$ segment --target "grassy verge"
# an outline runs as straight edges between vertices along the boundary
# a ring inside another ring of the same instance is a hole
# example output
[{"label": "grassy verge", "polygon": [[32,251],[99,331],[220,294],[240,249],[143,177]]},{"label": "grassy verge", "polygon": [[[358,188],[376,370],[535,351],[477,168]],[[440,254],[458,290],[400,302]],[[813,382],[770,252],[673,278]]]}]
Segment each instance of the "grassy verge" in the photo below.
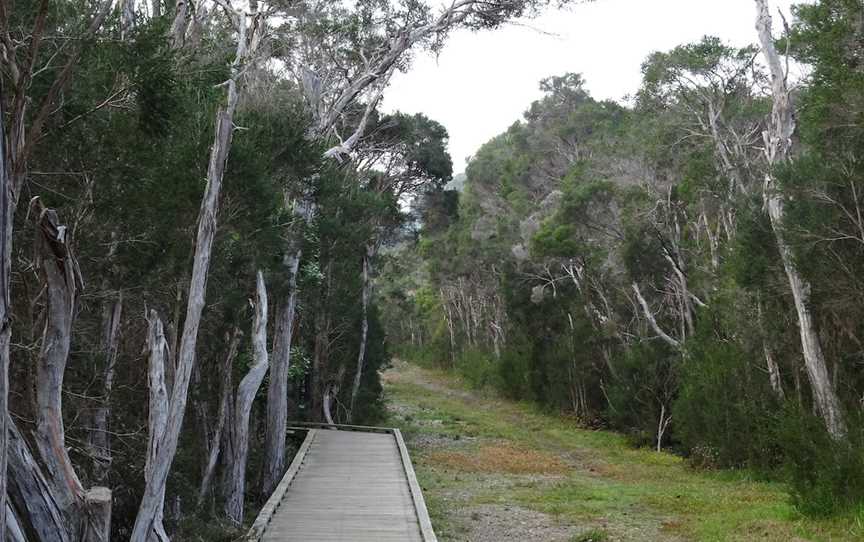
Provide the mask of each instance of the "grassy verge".
[{"label": "grassy verge", "polygon": [[[385,388],[391,411],[391,424],[401,427],[406,436],[436,529],[442,540],[535,540],[540,541],[637,540],[774,541],[815,540],[838,541],[864,539],[864,527],[848,517],[818,521],[798,515],[782,486],[753,480],[746,471],[696,472],[674,455],[629,447],[624,438],[614,433],[579,429],[571,420],[545,414],[529,405],[476,395],[451,376],[400,363],[385,375]],[[527,534],[513,535],[521,527]]]}]

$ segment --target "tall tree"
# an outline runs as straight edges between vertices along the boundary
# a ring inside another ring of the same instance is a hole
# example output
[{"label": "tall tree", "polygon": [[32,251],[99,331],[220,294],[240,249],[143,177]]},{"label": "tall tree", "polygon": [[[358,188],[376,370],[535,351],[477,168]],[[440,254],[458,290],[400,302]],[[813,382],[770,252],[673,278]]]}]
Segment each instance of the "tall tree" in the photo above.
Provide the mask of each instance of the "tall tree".
[{"label": "tall tree", "polygon": [[765,155],[768,167],[764,178],[763,195],[785,271],[794,300],[797,314],[803,356],[817,408],[829,433],[837,440],[846,436],[847,428],[839,399],[829,373],[814,317],[811,296],[812,286],[799,270],[795,259],[794,252],[785,232],[786,224],[785,197],[781,188],[772,169],[793,161],[796,124],[793,98],[787,83],[787,75],[775,46],[772,32],[772,21],[767,0],[756,0],[757,14],[756,27],[764,56],[770,70],[773,101],[772,115],[768,127],[764,133]]},{"label": "tall tree", "polygon": [[198,333],[205,301],[206,286],[216,225],[222,182],[234,132],[234,119],[244,82],[244,75],[260,59],[256,57],[265,33],[264,17],[258,10],[257,2],[252,1],[249,13],[234,10],[226,5],[225,10],[237,32],[235,56],[231,68],[231,75],[227,82],[226,103],[217,110],[214,133],[207,173],[207,183],[201,203],[190,284],[188,290],[188,301],[170,401],[166,404],[156,405],[168,409],[164,430],[158,441],[158,448],[146,481],[145,491],[131,537],[132,542],[142,542],[161,539],[158,530],[158,516],[163,504],[168,474],[175,456],[185,413],[190,380],[195,362]]}]

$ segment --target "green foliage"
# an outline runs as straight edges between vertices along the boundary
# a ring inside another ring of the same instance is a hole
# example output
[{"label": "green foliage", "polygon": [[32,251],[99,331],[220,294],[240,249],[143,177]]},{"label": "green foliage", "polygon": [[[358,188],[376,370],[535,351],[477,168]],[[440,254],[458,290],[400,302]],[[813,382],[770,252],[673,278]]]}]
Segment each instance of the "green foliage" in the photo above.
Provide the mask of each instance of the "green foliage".
[{"label": "green foliage", "polygon": [[[864,135],[864,80],[860,56],[864,7],[850,0],[824,0],[795,7],[788,50],[813,71],[793,95],[800,114],[791,159],[768,172],[760,138],[772,111],[768,79],[755,47],[732,47],[714,36],[650,55],[642,66],[643,80],[632,107],[592,99],[581,76],[569,73],[541,81],[542,98],[532,103],[522,118],[480,148],[469,164],[462,193],[426,198],[418,244],[398,252],[416,271],[408,281],[398,271],[381,278],[399,285],[385,304],[396,315],[385,323],[404,354],[438,367],[453,366],[471,386],[492,388],[502,395],[572,414],[582,423],[607,425],[628,433],[636,444],[656,446],[661,422],[672,417],[662,443],[690,457],[691,464],[706,467],[752,468],[760,475],[791,483],[798,509],[808,514],[847,513],[864,499],[858,491],[861,443],[856,433],[843,443],[832,442],[806,412],[813,410],[812,392],[802,362],[797,313],[790,290],[790,275],[778,249],[778,237],[792,249],[794,266],[807,280],[802,289],[845,414],[855,420],[864,383],[863,251],[864,161],[860,157]],[[766,211],[765,175],[770,172],[783,203],[784,219],[772,224]],[[782,400],[768,378],[766,356],[778,365]],[[634,283],[645,301],[635,299]]]},{"label": "green foliage", "polygon": [[498,379],[498,370],[494,358],[484,351],[473,349],[468,349],[460,354],[456,361],[455,366],[457,373],[474,388],[479,390],[484,389],[497,389]]},{"label": "green foliage", "polygon": [[681,359],[662,342],[642,342],[623,352],[615,361],[618,377],[609,384],[607,417],[613,425],[625,431],[636,445],[645,446],[656,444],[661,409],[666,416],[671,414],[671,406],[677,392],[678,366]]},{"label": "green foliage", "polygon": [[298,383],[302,381],[307,375],[309,371],[311,363],[311,358],[302,347],[296,345],[291,347],[291,365],[288,371],[289,379]]},{"label": "green foliage", "polygon": [[679,393],[674,405],[675,419],[674,426],[676,438],[687,453],[698,451],[696,461],[706,460],[706,450],[711,450],[709,466],[736,467],[748,466],[772,469],[778,460],[778,449],[771,439],[771,432],[779,405],[757,362],[756,353],[746,351],[727,337],[719,336],[709,315],[705,315],[698,334],[688,342],[686,358],[682,364]]},{"label": "green foliage", "polygon": [[740,286],[747,288],[758,289],[766,285],[778,260],[776,242],[768,218],[761,213],[750,212],[741,217],[739,221],[738,230],[732,250],[726,260],[726,267],[729,273]]},{"label": "green foliage", "polygon": [[794,503],[798,509],[807,514],[822,517],[852,512],[860,521],[864,517],[861,505],[864,500],[864,459],[862,433],[857,419],[850,420],[851,431],[847,440],[837,441],[828,434],[820,420],[811,414],[790,405],[780,413],[774,436],[785,457],[784,464],[788,474]]}]

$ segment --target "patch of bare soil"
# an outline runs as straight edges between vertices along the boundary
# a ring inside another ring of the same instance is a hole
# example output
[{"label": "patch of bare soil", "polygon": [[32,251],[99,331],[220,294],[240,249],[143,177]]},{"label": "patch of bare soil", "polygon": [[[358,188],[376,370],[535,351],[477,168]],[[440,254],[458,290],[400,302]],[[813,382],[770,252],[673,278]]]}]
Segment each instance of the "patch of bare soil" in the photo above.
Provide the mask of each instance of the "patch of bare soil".
[{"label": "patch of bare soil", "polygon": [[467,506],[456,512],[456,519],[466,532],[453,539],[466,542],[497,542],[510,541],[533,542],[569,542],[579,532],[575,527],[556,524],[555,519],[548,515],[516,506],[492,505]]}]

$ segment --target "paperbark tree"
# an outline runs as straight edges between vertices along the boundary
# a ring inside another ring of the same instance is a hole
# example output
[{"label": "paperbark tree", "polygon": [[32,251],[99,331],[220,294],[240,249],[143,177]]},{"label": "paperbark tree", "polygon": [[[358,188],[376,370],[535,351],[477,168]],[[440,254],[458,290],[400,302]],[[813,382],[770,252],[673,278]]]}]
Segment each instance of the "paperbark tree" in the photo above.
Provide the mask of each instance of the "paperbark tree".
[{"label": "paperbark tree", "polygon": [[[165,374],[165,364],[168,357],[168,345],[165,337],[163,324],[157,313],[152,309],[148,316],[148,335],[145,349],[148,353],[148,375],[149,397],[148,432],[148,441],[145,465],[145,479],[149,482],[154,474],[155,463],[159,460],[160,446],[167,426],[169,403]],[[163,486],[160,500],[154,514],[150,539],[161,542],[167,542],[169,539],[163,525],[164,505],[164,486]]]},{"label": "paperbark tree", "polygon": [[[417,11],[417,17],[391,14],[369,19],[380,22],[361,29],[368,39],[357,40],[353,25],[342,24],[348,15],[340,5],[328,5],[335,13],[312,11],[300,15],[312,21],[318,21],[329,17],[340,21],[335,34],[324,36],[308,29],[300,33],[303,44],[288,53],[315,122],[308,136],[314,140],[339,141],[324,153],[324,157],[342,162],[349,158],[365,133],[369,120],[392,75],[410,50],[443,38],[451,29],[462,26],[474,28],[492,28],[515,16],[521,15],[536,2],[521,0],[508,0],[489,2],[478,0],[459,0],[430,16],[428,6],[417,3],[410,8]],[[262,482],[262,493],[269,493],[281,477],[285,467],[284,442],[286,438],[287,402],[283,397],[287,390],[287,376],[290,365],[291,331],[294,327],[296,296],[290,288],[277,321],[271,385],[273,391],[268,390],[268,413],[264,476]],[[365,100],[364,112],[350,134],[343,138],[336,129],[354,104]],[[285,269],[290,282],[295,275],[301,256],[300,249],[289,242],[286,248]],[[310,214],[314,213],[314,202],[308,197],[300,197],[299,206]],[[314,386],[313,404],[322,405],[323,386]],[[397,28],[391,28],[391,21],[407,21]],[[321,382],[320,375],[313,375],[313,380]],[[390,21],[384,27],[379,25],[381,21]],[[341,58],[347,53],[350,58]]]},{"label": "paperbark tree", "polygon": [[[291,231],[289,244],[282,265],[288,276],[288,295],[278,312],[276,325],[272,367],[267,399],[267,412],[265,442],[264,470],[262,480],[262,493],[267,496],[273,491],[284,473],[285,466],[288,408],[288,382],[291,357],[291,351],[298,293],[297,286],[297,278],[302,252],[297,233]],[[311,218],[305,207],[301,209],[295,208],[295,215],[304,222]]]},{"label": "paperbark tree", "polygon": [[36,415],[34,437],[37,459],[32,454],[11,419],[7,419],[15,446],[10,450],[11,482],[8,490],[17,513],[16,523],[29,532],[42,533],[40,540],[87,541],[108,540],[110,536],[111,492],[106,488],[84,489],[68,454],[62,412],[63,382],[71,344],[71,333],[78,290],[82,284],[77,262],[71,253],[69,230],[59,222],[55,211],[44,207],[39,199],[35,197],[31,207],[37,230],[37,268],[46,288],[45,322],[40,352],[37,361]]},{"label": "paperbark tree", "polygon": [[164,504],[164,494],[168,476],[177,448],[188,396],[188,389],[195,359],[199,326],[205,302],[206,286],[213,241],[215,237],[220,191],[234,131],[233,121],[240,97],[243,76],[255,60],[257,50],[263,38],[264,19],[257,9],[257,3],[253,0],[250,4],[250,13],[236,12],[228,5],[224,6],[238,32],[234,60],[231,67],[231,77],[225,84],[227,91],[226,103],[217,110],[213,142],[208,166],[207,181],[200,209],[186,313],[176,364],[177,367],[168,408],[168,417],[146,485],[131,537],[131,542],[144,542],[159,538],[161,534],[155,531],[159,514]]},{"label": "paperbark tree", "polygon": [[34,200],[34,212],[38,214],[36,221],[38,232],[38,265],[47,291],[46,324],[43,332],[42,345],[37,362],[37,379],[36,386],[37,412],[35,438],[36,447],[45,469],[45,474],[53,495],[65,516],[72,518],[83,496],[83,489],[67,452],[62,412],[63,380],[71,344],[72,326],[78,290],[82,284],[77,263],[74,259],[69,246],[66,227],[60,223],[54,210],[44,208],[38,200]]},{"label": "paperbark tree", "polygon": [[793,297],[798,320],[802,352],[816,407],[829,433],[836,439],[844,439],[847,430],[840,402],[830,375],[812,312],[811,285],[797,267],[793,248],[787,240],[785,232],[785,196],[774,175],[773,167],[791,162],[793,158],[793,139],[796,129],[794,104],[787,82],[787,75],[773,41],[772,30],[772,21],[767,0],[755,0],[757,9],[756,27],[763,54],[770,71],[773,102],[772,114],[768,126],[763,135],[767,168],[764,178],[763,196],[785,272]]},{"label": "paperbark tree", "polygon": [[233,455],[230,462],[232,470],[231,482],[225,508],[229,520],[239,526],[243,524],[244,499],[249,440],[249,423],[252,404],[263,381],[269,367],[269,357],[267,349],[267,326],[268,302],[266,288],[262,272],[258,271],[256,279],[256,299],[254,303],[255,315],[252,338],[254,363],[240,383],[237,390],[232,434],[234,438]]},{"label": "paperbark tree", "polygon": [[7,141],[3,119],[5,96],[3,85],[0,80],[0,535],[6,532],[7,488],[7,453],[10,429],[8,424],[9,362],[11,335],[11,251],[14,207],[12,206],[13,194],[9,172],[10,168],[6,151]]}]

